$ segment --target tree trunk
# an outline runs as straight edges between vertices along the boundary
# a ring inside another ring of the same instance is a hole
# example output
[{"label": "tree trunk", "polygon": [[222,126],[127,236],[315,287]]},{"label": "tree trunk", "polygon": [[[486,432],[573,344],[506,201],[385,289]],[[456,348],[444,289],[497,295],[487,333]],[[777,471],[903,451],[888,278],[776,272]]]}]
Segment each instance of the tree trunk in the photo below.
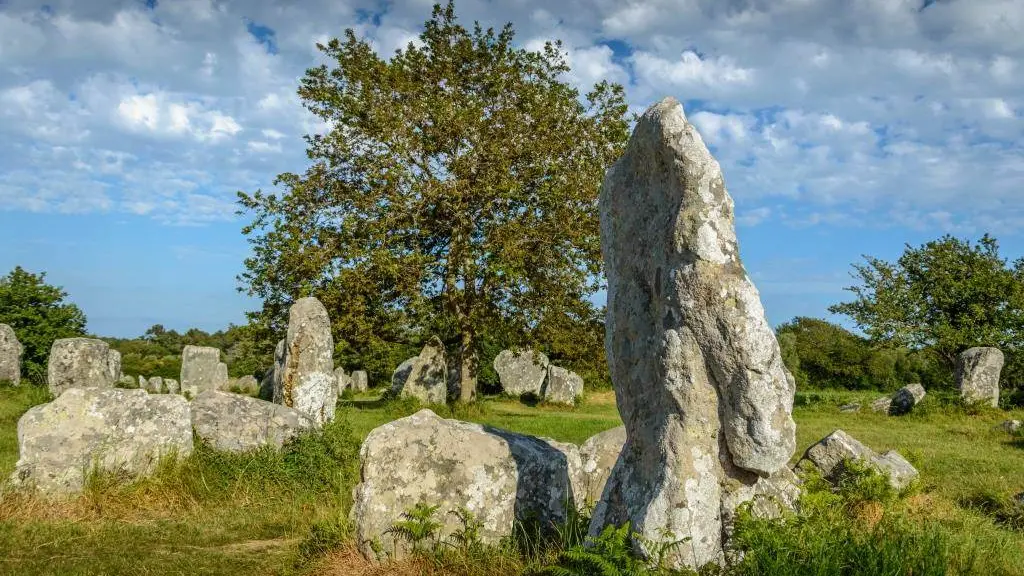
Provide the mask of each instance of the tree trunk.
[{"label": "tree trunk", "polygon": [[458,370],[459,392],[458,400],[464,403],[469,403],[475,401],[477,392],[478,360],[472,331],[464,330],[462,336],[462,341],[460,349]]}]

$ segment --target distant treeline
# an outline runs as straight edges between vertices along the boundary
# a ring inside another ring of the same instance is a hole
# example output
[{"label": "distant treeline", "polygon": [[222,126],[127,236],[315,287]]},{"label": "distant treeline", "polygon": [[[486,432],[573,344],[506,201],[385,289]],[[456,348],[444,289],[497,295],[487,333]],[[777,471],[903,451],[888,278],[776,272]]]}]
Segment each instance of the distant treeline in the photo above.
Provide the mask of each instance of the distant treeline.
[{"label": "distant treeline", "polygon": [[258,377],[268,368],[270,359],[262,358],[253,352],[251,341],[247,336],[247,327],[230,325],[227,329],[210,333],[194,328],[182,333],[167,329],[158,324],[149,328],[142,337],[129,339],[102,337],[110,346],[121,353],[122,363],[122,373],[134,376],[143,375],[147,377],[158,376],[166,378],[179,378],[181,364],[181,352],[186,345],[208,346],[220,349],[223,353],[222,358],[228,366],[229,375],[234,378],[253,373]]}]

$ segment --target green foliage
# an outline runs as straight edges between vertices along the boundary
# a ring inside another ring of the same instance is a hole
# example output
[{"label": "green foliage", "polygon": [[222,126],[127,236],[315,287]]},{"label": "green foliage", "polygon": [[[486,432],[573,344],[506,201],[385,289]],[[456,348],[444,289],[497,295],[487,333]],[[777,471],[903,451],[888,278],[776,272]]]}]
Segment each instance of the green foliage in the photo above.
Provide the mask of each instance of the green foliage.
[{"label": "green foliage", "polygon": [[425,553],[435,550],[439,531],[443,524],[434,517],[440,505],[429,505],[424,502],[419,502],[411,509],[402,513],[403,520],[396,521],[385,533],[394,534],[397,538],[405,541],[410,544],[412,553]]},{"label": "green foliage", "polygon": [[333,518],[327,521],[317,522],[312,525],[309,532],[299,544],[299,563],[304,564],[316,558],[341,547],[351,533],[348,523],[339,518]]},{"label": "green foliage", "polygon": [[1011,497],[991,489],[982,489],[961,502],[963,506],[978,510],[995,521],[999,525],[1011,530],[1024,532],[1024,499],[1019,495]]},{"label": "green foliage", "polygon": [[799,387],[892,390],[912,382],[920,382],[930,389],[950,386],[949,370],[935,361],[935,357],[927,351],[914,351],[904,348],[896,348],[877,345],[837,325],[821,319],[799,317],[779,326],[777,332],[784,362],[796,379]]},{"label": "green foliage", "polygon": [[244,229],[254,250],[239,281],[246,292],[263,300],[263,308],[250,316],[268,340],[282,332],[286,309],[296,298],[315,294],[329,310],[342,366],[365,368],[374,382],[387,381],[395,365],[416,352],[427,337],[438,334],[457,358],[479,357],[478,370],[488,373],[485,349],[520,343],[542,345],[594,384],[605,380],[598,312],[588,298],[599,288],[601,262],[596,198],[606,166],[622,151],[628,135],[627,105],[621,85],[599,82],[584,98],[564,79],[569,67],[560,43],[548,43],[538,52],[516,47],[511,23],[500,30],[462,27],[451,4],[436,5],[418,40],[384,60],[353,30],[318,47],[330,64],[308,69],[298,91],[305,107],[331,126],[329,133],[306,136],[307,154],[312,164],[303,174],[281,173],[275,181],[282,195],[239,192],[240,211],[254,218]]},{"label": "green foliage", "polygon": [[24,349],[22,359],[22,375],[37,385],[45,383],[47,361],[52,344],[56,339],[85,336],[86,316],[76,305],[65,301],[68,295],[59,287],[45,283],[45,272],[34,274],[16,266],[8,275],[0,278],[0,322],[11,326]]},{"label": "green foliage", "polygon": [[[669,553],[686,541],[663,541],[655,542],[646,540],[639,534],[632,531],[629,523],[620,527],[606,526],[599,535],[588,539],[585,545],[575,545],[567,548],[560,553],[554,563],[541,569],[538,573],[553,576],[588,576],[592,575],[611,576],[652,576],[691,573],[667,568],[666,563]],[[647,559],[635,553],[634,541],[638,541],[648,555]]]},{"label": "green foliage", "polygon": [[103,338],[114,349],[121,353],[123,374],[151,376],[178,379],[180,375],[182,350],[187,345],[216,347],[221,350],[223,359],[228,366],[229,376],[260,375],[273,363],[272,350],[268,356],[259,352],[251,327],[229,325],[226,330],[220,330],[211,334],[199,329],[193,328],[183,333],[167,329],[158,323],[149,328],[143,336],[131,339]]},{"label": "green foliage", "polygon": [[986,234],[976,244],[947,235],[915,248],[908,245],[895,264],[871,257],[865,257],[866,263],[854,265],[855,277],[861,284],[847,288],[855,295],[855,300],[830,307],[830,312],[848,315],[874,341],[915,349],[927,348],[933,351],[948,369],[953,369],[958,353],[973,346],[998,346],[1006,352],[1016,350],[1024,323],[1024,260],[1018,260],[1012,268],[1000,257],[996,240]]}]

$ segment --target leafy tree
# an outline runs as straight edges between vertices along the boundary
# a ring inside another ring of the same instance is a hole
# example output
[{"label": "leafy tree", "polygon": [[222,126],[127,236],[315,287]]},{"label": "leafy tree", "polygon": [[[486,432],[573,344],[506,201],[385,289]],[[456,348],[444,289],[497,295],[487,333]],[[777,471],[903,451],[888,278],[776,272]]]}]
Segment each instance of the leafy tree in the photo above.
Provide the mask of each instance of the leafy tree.
[{"label": "leafy tree", "polygon": [[329,126],[327,134],[306,136],[311,165],[303,174],[281,173],[274,183],[284,188],[283,195],[239,192],[241,212],[255,215],[245,230],[254,250],[240,279],[244,290],[263,299],[263,309],[250,317],[270,334],[282,334],[286,307],[298,297],[316,294],[331,311],[339,354],[345,363],[357,357],[400,360],[409,346],[437,333],[457,351],[463,389],[475,390],[482,338],[488,337],[509,344],[538,342],[538,332],[569,331],[592,322],[596,312],[588,297],[599,287],[600,267],[597,192],[606,166],[621,153],[628,135],[627,107],[621,85],[597,83],[582,103],[578,91],[562,80],[570,69],[557,41],[536,52],[513,46],[514,28],[468,30],[457,23],[453,2],[436,6],[419,39],[385,61],[351,29],[338,39],[317,46],[332,63],[307,70],[298,92],[305,106]]},{"label": "leafy tree", "polygon": [[907,245],[902,256],[894,263],[866,256],[866,264],[854,264],[854,276],[861,284],[847,288],[856,296],[853,301],[831,306],[830,312],[848,315],[873,341],[934,351],[948,369],[952,369],[959,353],[972,346],[995,346],[1010,350],[1016,348],[1024,326],[1024,260],[1018,260],[1011,269],[999,254],[997,241],[986,234],[976,244],[947,235],[916,248]]},{"label": "leafy tree", "polygon": [[85,335],[86,317],[76,305],[66,302],[67,293],[59,287],[45,283],[45,272],[34,274],[16,266],[7,276],[0,278],[0,322],[11,326],[24,348],[22,359],[22,374],[37,383],[43,382],[51,345],[57,339]]}]

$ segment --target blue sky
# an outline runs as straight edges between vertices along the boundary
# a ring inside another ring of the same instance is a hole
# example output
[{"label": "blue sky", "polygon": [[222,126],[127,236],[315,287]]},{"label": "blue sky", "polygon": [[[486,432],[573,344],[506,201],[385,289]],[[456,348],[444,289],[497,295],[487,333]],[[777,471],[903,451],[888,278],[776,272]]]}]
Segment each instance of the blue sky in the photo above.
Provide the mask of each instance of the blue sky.
[{"label": "blue sky", "polygon": [[[602,78],[622,82],[635,111],[668,94],[679,98],[720,162],[735,202],[741,253],[773,325],[799,315],[827,316],[826,306],[843,299],[851,264],[865,254],[895,259],[905,243],[918,244],[948,232],[974,238],[987,230],[997,236],[1007,257],[1024,256],[1024,53],[1024,3],[1014,0],[820,0],[647,0],[459,1],[460,17],[495,26],[512,21],[521,45],[535,48],[548,39],[563,39],[573,71],[566,78],[584,89]],[[303,110],[294,92],[303,70],[320,62],[314,45],[352,26],[384,55],[414,39],[430,11],[430,1],[311,0],[302,2],[183,0],[58,0],[48,3],[0,0],[0,273],[18,265],[45,272],[85,310],[94,334],[136,336],[155,323],[182,330],[194,326],[209,330],[244,321],[244,311],[259,305],[235,290],[247,249],[234,203],[236,190],[268,189],[276,173],[305,168],[302,135],[326,129]]]}]

